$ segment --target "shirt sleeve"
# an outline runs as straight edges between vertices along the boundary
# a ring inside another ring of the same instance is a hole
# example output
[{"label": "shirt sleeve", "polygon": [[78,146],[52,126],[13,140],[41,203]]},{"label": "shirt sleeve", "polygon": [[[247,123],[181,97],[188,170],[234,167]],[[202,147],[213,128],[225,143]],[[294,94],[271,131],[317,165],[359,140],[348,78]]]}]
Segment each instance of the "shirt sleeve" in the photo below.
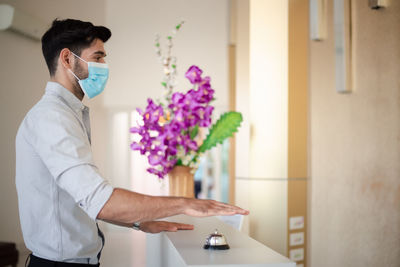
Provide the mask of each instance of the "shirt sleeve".
[{"label": "shirt sleeve", "polygon": [[75,201],[92,219],[96,219],[98,213],[110,196],[113,190],[111,186],[99,173],[94,163],[89,140],[84,127],[74,113],[68,111],[56,106],[50,109],[44,108],[36,110],[30,115],[27,124],[29,131],[29,135],[27,137],[37,153],[55,180],[58,186],[64,190],[73,197]]},{"label": "shirt sleeve", "polygon": [[113,192],[113,187],[106,181],[102,177],[95,166],[84,164],[72,168],[62,173],[58,179],[58,185],[64,189],[68,189],[70,194],[82,209],[94,220],[96,219],[98,214]]}]

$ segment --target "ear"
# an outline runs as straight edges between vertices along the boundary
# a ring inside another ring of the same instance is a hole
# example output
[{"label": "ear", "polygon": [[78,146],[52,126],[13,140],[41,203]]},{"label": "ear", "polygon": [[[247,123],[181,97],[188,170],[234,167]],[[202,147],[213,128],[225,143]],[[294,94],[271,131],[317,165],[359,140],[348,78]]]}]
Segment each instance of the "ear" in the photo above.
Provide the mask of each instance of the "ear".
[{"label": "ear", "polygon": [[72,69],[73,63],[74,63],[72,58],[74,57],[70,50],[67,48],[65,48],[60,51],[59,60],[59,64],[65,68],[66,69]]}]

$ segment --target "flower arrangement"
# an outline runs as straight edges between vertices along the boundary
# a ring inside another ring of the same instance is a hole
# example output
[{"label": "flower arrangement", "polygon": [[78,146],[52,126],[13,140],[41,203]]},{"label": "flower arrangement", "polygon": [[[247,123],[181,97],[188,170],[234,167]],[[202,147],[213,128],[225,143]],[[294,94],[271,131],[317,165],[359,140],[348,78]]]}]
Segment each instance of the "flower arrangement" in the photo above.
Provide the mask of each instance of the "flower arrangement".
[{"label": "flower arrangement", "polygon": [[[187,166],[195,170],[199,162],[199,158],[203,153],[222,142],[236,132],[242,120],[242,114],[233,111],[222,114],[216,123],[212,125],[212,115],[214,108],[210,103],[214,100],[215,92],[210,83],[210,76],[203,77],[201,69],[193,64],[187,71],[185,76],[194,87],[184,93],[173,91],[176,85],[175,78],[177,74],[176,58],[171,55],[173,38],[183,25],[183,21],[175,27],[171,35],[167,37],[167,53],[163,55],[158,34],[156,37],[156,52],[163,66],[164,72],[164,78],[162,82],[164,98],[156,100],[148,99],[145,110],[137,109],[142,119],[138,126],[130,129],[131,133],[140,135],[140,142],[131,142],[131,149],[136,150],[148,157],[148,162],[152,166],[146,170],[162,179],[174,166]],[[199,132],[201,128],[209,129],[208,134],[204,140],[199,140]]]}]

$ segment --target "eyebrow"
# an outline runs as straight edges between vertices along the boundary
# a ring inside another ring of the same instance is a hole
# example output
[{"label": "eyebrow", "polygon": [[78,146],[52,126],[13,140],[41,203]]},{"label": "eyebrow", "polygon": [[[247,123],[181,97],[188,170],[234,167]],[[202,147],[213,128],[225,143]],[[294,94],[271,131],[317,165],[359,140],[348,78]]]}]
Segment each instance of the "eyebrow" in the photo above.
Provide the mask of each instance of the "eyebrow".
[{"label": "eyebrow", "polygon": [[97,51],[92,54],[94,55],[100,55],[104,57],[106,57],[106,53],[102,51]]}]

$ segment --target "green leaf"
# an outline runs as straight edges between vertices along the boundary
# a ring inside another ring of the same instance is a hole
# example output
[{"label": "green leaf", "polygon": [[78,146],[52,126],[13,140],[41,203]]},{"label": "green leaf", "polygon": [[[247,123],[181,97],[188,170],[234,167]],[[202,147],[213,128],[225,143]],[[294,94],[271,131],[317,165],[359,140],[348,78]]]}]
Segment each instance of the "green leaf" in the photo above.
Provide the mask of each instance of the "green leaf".
[{"label": "green leaf", "polygon": [[197,124],[193,129],[190,134],[190,138],[193,140],[197,135],[199,130],[199,126]]},{"label": "green leaf", "polygon": [[167,85],[167,83],[165,82],[161,82],[162,86],[166,87]]},{"label": "green leaf", "polygon": [[175,165],[178,166],[182,166],[183,164],[181,159],[178,159]]},{"label": "green leaf", "polygon": [[176,27],[177,30],[179,30],[181,26],[181,24],[178,24]]},{"label": "green leaf", "polygon": [[199,156],[197,153],[192,159],[190,162],[192,162],[196,163],[199,157]]},{"label": "green leaf", "polygon": [[167,39],[170,40],[172,39],[172,36],[168,36]]},{"label": "green leaf", "polygon": [[209,133],[203,143],[200,147],[198,151],[199,153],[203,153],[208,150],[212,148],[218,144],[222,144],[225,139],[232,136],[235,131],[236,133],[243,119],[241,113],[237,112],[226,112],[220,116],[219,120],[212,126]]}]

